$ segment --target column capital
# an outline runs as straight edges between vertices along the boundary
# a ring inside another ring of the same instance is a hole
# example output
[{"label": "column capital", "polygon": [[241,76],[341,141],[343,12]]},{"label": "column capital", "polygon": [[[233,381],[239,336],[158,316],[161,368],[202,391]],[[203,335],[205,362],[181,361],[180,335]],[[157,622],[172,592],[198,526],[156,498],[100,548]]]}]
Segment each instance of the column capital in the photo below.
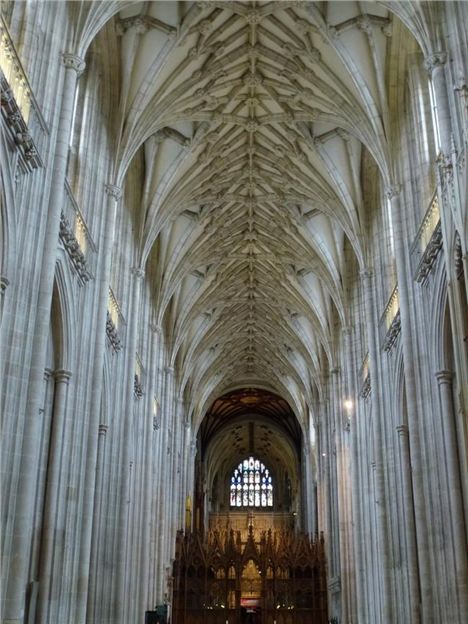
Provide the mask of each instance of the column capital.
[{"label": "column capital", "polygon": [[436,371],[435,376],[439,385],[446,384],[451,384],[453,380],[454,375],[452,371],[448,370],[441,370],[437,372]]},{"label": "column capital", "polygon": [[99,424],[98,429],[99,436],[100,435],[105,436],[108,430],[109,426],[106,424]]},{"label": "column capital", "polygon": [[134,267],[130,269],[130,273],[135,277],[138,279],[142,279],[145,275],[145,272],[143,268],[139,267]]},{"label": "column capital", "polygon": [[446,52],[442,51],[437,51],[426,56],[424,63],[425,67],[429,74],[432,74],[433,70],[437,68],[437,67],[441,67],[445,65],[447,58]]},{"label": "column capital", "polygon": [[116,24],[116,32],[118,36],[123,36],[129,29],[134,29],[137,34],[145,34],[149,30],[149,26],[147,22],[140,16],[135,16],[126,18],[119,19]]},{"label": "column capital", "polygon": [[341,368],[338,366],[336,366],[330,369],[330,373],[333,375],[337,375],[341,372]]},{"label": "column capital", "polygon": [[44,380],[47,381],[53,376],[54,372],[53,370],[47,367],[44,370]]},{"label": "column capital", "polygon": [[409,429],[407,425],[405,424],[401,424],[396,426],[396,431],[397,431],[399,436],[402,437],[407,437],[409,433]]},{"label": "column capital", "polygon": [[336,132],[339,137],[344,141],[346,142],[350,140],[351,140],[351,136],[349,132],[341,128],[337,128]]},{"label": "column capital", "polygon": [[7,277],[5,276],[1,276],[0,279],[0,289],[2,296],[10,283]]},{"label": "column capital", "polygon": [[453,88],[456,93],[461,96],[467,98],[468,96],[468,85],[465,78],[464,77],[460,77],[458,81],[454,86]]},{"label": "column capital", "polygon": [[69,371],[62,369],[57,369],[59,370],[55,370],[53,374],[56,381],[57,382],[61,382],[68,383],[72,375],[73,374]]},{"label": "column capital", "polygon": [[115,201],[119,201],[121,199],[122,195],[122,189],[119,187],[115,185],[111,184],[106,184],[105,186],[105,190],[106,194],[113,198],[114,198]]},{"label": "column capital", "polygon": [[390,201],[395,197],[399,196],[402,188],[400,184],[394,184],[390,185],[385,188],[385,194],[386,196]]},{"label": "column capital", "polygon": [[169,375],[174,375],[174,367],[168,366],[164,368],[164,372]]},{"label": "column capital", "polygon": [[72,53],[62,53],[62,61],[66,69],[73,69],[76,73],[78,78],[84,71],[86,66],[85,61],[80,57]]},{"label": "column capital", "polygon": [[342,326],[342,331],[343,335],[351,335],[353,330],[353,326],[351,325],[346,325]]},{"label": "column capital", "polygon": [[151,331],[154,333],[159,334],[163,333],[162,332],[162,327],[159,325],[155,323],[150,322],[149,326]]},{"label": "column capital", "polygon": [[363,267],[359,272],[360,277],[362,281],[370,280],[371,279],[373,275],[373,271],[371,267]]}]

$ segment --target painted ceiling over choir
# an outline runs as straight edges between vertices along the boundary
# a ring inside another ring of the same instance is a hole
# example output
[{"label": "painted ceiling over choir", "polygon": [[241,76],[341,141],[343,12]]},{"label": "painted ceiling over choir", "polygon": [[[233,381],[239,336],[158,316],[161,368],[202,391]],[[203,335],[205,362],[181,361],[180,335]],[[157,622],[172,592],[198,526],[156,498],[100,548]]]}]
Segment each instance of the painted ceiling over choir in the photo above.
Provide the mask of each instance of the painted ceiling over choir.
[{"label": "painted ceiling over choir", "polygon": [[[379,2],[191,2],[123,3],[112,25],[120,35],[121,61],[117,181],[122,182],[136,156],[144,161],[145,182],[137,217],[141,267],[154,266],[157,322],[168,335],[182,390],[188,396],[199,423],[213,399],[229,389],[250,386],[280,392],[300,415],[313,387],[320,391],[319,377],[325,359],[333,365],[333,332],[347,321],[343,296],[346,273],[345,248],[351,249],[360,268],[366,266],[366,230],[361,188],[361,165],[364,151],[370,153],[379,167],[383,187],[392,184],[390,106],[396,106],[395,92],[387,92],[389,59],[400,40],[403,24]],[[414,21],[416,9],[406,2],[392,8],[406,22]],[[418,22],[423,33],[425,25],[422,11]],[[430,22],[430,7],[425,7],[426,20]]]}]

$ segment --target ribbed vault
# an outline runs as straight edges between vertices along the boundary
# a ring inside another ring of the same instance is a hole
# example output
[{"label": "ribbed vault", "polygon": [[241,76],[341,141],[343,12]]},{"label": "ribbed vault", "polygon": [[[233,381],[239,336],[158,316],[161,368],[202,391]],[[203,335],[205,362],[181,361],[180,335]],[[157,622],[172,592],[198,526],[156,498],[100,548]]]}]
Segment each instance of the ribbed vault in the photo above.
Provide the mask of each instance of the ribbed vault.
[{"label": "ribbed vault", "polygon": [[171,349],[171,363],[178,375],[178,383],[198,426],[213,399],[234,387],[264,387],[278,392],[288,400],[297,415],[305,415],[312,391],[320,392],[321,371],[333,364],[336,324],[346,325],[344,286],[349,257],[361,268],[366,265],[364,214],[361,187],[361,161],[365,152],[376,160],[384,185],[391,184],[389,108],[384,77],[392,40],[392,28],[403,28],[381,4],[361,2],[213,2],[157,2],[136,4],[122,10],[116,23],[122,36],[122,73],[118,178],[138,163],[144,167],[145,181],[136,226],[140,248],[139,263],[154,274],[156,323],[163,328]]},{"label": "ribbed vault", "polygon": [[[250,422],[262,420],[275,425],[283,435],[287,435],[298,451],[301,443],[301,431],[294,414],[287,402],[279,396],[268,391],[254,388],[243,388],[226,394],[216,399],[212,406],[207,413],[200,429],[200,436],[202,448],[207,448],[215,437],[228,426],[232,428],[233,436],[229,443],[239,454],[264,452],[270,447],[275,446],[267,440],[264,446],[262,434],[256,439],[255,433],[248,428],[237,424],[239,421]],[[261,426],[261,430],[265,430],[265,426]]]}]

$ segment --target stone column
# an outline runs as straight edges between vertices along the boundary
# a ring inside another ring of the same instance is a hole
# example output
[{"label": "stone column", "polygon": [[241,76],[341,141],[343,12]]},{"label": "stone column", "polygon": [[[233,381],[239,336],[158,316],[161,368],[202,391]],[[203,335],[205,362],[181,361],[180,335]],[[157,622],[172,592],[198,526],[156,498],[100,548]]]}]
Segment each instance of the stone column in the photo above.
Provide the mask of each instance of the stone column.
[{"label": "stone column", "polygon": [[419,581],[418,560],[416,542],[416,530],[414,512],[414,505],[412,475],[408,428],[407,424],[402,424],[396,427],[398,433],[400,460],[400,467],[403,486],[404,513],[405,523],[405,557],[408,570],[409,590],[409,604],[411,611],[408,615],[408,622],[419,623],[421,618],[420,609],[420,600],[421,602]]},{"label": "stone column", "polygon": [[[324,398],[319,401],[319,420],[317,430],[318,454],[318,514],[319,532],[326,534],[328,530],[328,516],[327,497],[328,475],[326,467],[327,465],[327,452],[328,450],[326,442],[325,425],[327,418],[327,408],[328,400]],[[328,549],[328,544],[325,545]]]},{"label": "stone column", "polygon": [[171,564],[174,559],[175,551],[175,537],[178,528],[183,528],[183,517],[180,512],[182,507],[181,501],[182,485],[182,445],[184,422],[184,404],[183,400],[180,396],[175,402],[174,419],[174,433],[173,456],[173,499],[171,523],[171,535],[169,539],[169,553],[168,560]]},{"label": "stone column", "polygon": [[130,270],[133,278],[129,296],[130,305],[126,352],[127,359],[125,369],[126,394],[123,403],[123,410],[122,449],[120,462],[121,472],[120,499],[118,513],[118,529],[117,533],[119,556],[117,563],[117,584],[116,593],[119,603],[116,614],[118,621],[127,624],[126,616],[130,597],[128,596],[127,577],[128,570],[127,561],[128,550],[132,540],[132,516],[129,512],[129,505],[132,498],[131,489],[131,477],[130,470],[132,445],[131,424],[134,417],[134,384],[136,349],[139,320],[139,304],[144,271],[140,268]]},{"label": "stone column", "polygon": [[55,381],[54,403],[48,455],[48,464],[46,476],[46,492],[43,513],[43,519],[40,550],[39,575],[39,588],[36,621],[45,623],[49,621],[49,611],[53,597],[51,593],[51,585],[54,563],[54,552],[58,552],[60,561],[60,537],[63,533],[64,529],[60,521],[59,507],[66,495],[66,487],[62,480],[62,462],[67,460],[70,448],[71,427],[66,424],[66,404],[69,380],[71,376],[70,372],[63,370],[59,370],[54,373]]},{"label": "stone column", "polygon": [[193,531],[195,524],[195,463],[197,451],[197,443],[195,435],[191,440],[190,445],[190,454],[189,465],[190,467],[188,477],[188,492],[191,497],[192,501],[192,508],[191,527]]},{"label": "stone column", "polygon": [[[166,569],[170,560],[172,549],[173,523],[174,510],[173,503],[175,491],[176,475],[176,455],[177,419],[177,405],[175,395],[175,371],[174,367],[168,367],[169,377],[168,391],[166,396],[169,427],[171,436],[168,435],[167,446],[167,468],[166,475],[167,495],[165,507],[166,511],[165,521],[166,527],[166,535],[164,557],[164,581],[167,580]],[[164,591],[166,592],[166,582]]]},{"label": "stone column", "polygon": [[[356,422],[350,422],[351,440],[351,498],[353,525],[352,531],[353,535],[353,540],[355,579],[353,622],[359,622],[364,618],[365,608],[365,583],[362,572],[364,554],[363,553],[365,547],[363,537],[363,519],[360,510],[360,505],[363,495],[359,473],[359,443],[358,426]],[[357,410],[354,411],[356,416]]]},{"label": "stone column", "polygon": [[369,517],[369,505],[373,498],[370,489],[370,474],[369,467],[370,461],[369,457],[372,452],[367,426],[367,415],[368,407],[367,403],[371,402],[370,394],[365,400],[360,401],[358,417],[355,422],[356,434],[358,441],[358,452],[356,452],[356,460],[358,467],[359,488],[360,496],[358,501],[360,518],[361,523],[360,532],[362,542],[362,546],[360,550],[361,558],[359,562],[361,566],[363,583],[361,587],[362,593],[361,597],[364,621],[370,617],[370,611],[372,588],[372,582],[368,579],[373,579],[374,575],[369,562],[369,552],[370,554],[369,542],[372,538],[372,529]]},{"label": "stone column", "polygon": [[400,194],[401,188],[398,184],[386,189],[386,194],[391,203],[391,211],[395,244],[395,255],[397,274],[401,324],[401,336],[403,352],[407,414],[410,440],[414,509],[417,535],[416,539],[418,552],[421,598],[422,619],[425,624],[433,621],[434,615],[434,605],[429,550],[427,515],[423,475],[425,468],[423,461],[423,444],[420,436],[424,426],[419,411],[418,396],[415,378],[415,356],[413,348],[410,308],[404,243],[406,239],[401,212]]},{"label": "stone column", "polygon": [[365,307],[367,336],[368,342],[374,422],[374,452],[375,463],[374,478],[376,498],[375,502],[377,533],[378,537],[381,573],[381,585],[379,589],[382,610],[381,614],[382,622],[387,623],[393,622],[392,590],[390,551],[384,471],[384,452],[385,446],[382,429],[382,421],[383,416],[378,369],[378,361],[376,339],[376,331],[377,323],[375,315],[375,309],[371,269],[363,269],[360,274],[362,281]]},{"label": "stone column", "polygon": [[108,199],[107,204],[105,225],[100,247],[101,266],[97,278],[97,292],[94,359],[93,364],[94,382],[91,390],[90,421],[88,427],[88,433],[85,472],[84,497],[82,516],[80,549],[79,556],[79,583],[77,599],[76,623],[83,624],[86,620],[86,615],[89,581],[91,545],[97,456],[98,436],[98,427],[101,417],[104,360],[107,336],[106,331],[106,325],[109,295],[109,287],[116,218],[117,207],[122,195],[121,189],[113,184],[107,184],[104,189]]},{"label": "stone column", "polygon": [[182,509],[181,511],[183,519],[183,529],[186,525],[185,519],[186,517],[186,508],[187,496],[192,496],[192,492],[190,491],[189,480],[189,471],[191,467],[191,459],[190,446],[192,435],[191,421],[189,417],[186,417],[184,423],[184,446],[183,465],[182,488]]},{"label": "stone column", "polygon": [[96,470],[96,483],[94,499],[93,522],[93,529],[91,549],[87,618],[91,621],[100,622],[103,617],[101,606],[103,596],[101,596],[102,587],[100,571],[104,568],[104,553],[102,547],[102,543],[104,535],[104,527],[102,522],[103,488],[103,483],[105,468],[105,455],[106,437],[108,425],[104,424],[100,424],[98,430],[98,440]]},{"label": "stone column", "polygon": [[460,615],[460,622],[468,622],[468,575],[467,548],[462,497],[461,480],[454,407],[452,385],[453,376],[450,370],[442,370],[436,373],[439,389],[441,412],[441,420],[443,436],[444,453],[449,487],[448,492],[450,504],[449,516],[450,515],[453,540],[454,557],[456,569],[456,583],[458,590],[458,596]]},{"label": "stone column", "polygon": [[[175,534],[177,529],[183,527],[183,522],[180,515],[181,505],[180,499],[182,490],[182,474],[181,470],[182,454],[182,429],[184,425],[184,402],[182,397],[178,397],[176,401],[176,408],[174,412],[173,426],[174,430],[173,451],[173,499],[172,512],[171,533]],[[171,559],[175,544],[171,542],[170,555]]]},{"label": "stone column", "polygon": [[[179,493],[178,491],[179,506],[176,525],[176,530],[185,528],[185,511],[186,489],[185,467],[186,453],[186,447],[187,431],[190,431],[190,422],[186,417],[186,405],[184,400],[182,411],[180,415],[179,430],[179,444],[180,456],[178,460],[179,466],[178,480],[179,484]],[[175,551],[175,540],[174,542],[174,553]]]},{"label": "stone column", "polygon": [[[45,392],[43,408],[40,413],[42,421],[41,435],[39,444],[40,448],[39,455],[40,459],[38,471],[39,477],[35,508],[35,516],[34,537],[32,545],[32,554],[30,570],[30,579],[39,579],[39,563],[41,544],[42,539],[41,534],[43,522],[44,502],[46,493],[48,458],[48,453],[51,435],[50,436],[53,418],[53,404],[55,387],[54,378],[54,371],[47,367],[44,372]],[[37,592],[34,604],[29,603],[29,612],[36,618]],[[36,580],[37,589],[39,589],[39,584]]]},{"label": "stone column", "polygon": [[[370,555],[371,567],[373,571],[372,579],[367,579],[371,586],[372,598],[370,605],[372,616],[378,622],[384,609],[383,600],[383,595],[386,586],[383,580],[383,572],[382,568],[379,549],[378,526],[379,521],[377,515],[377,510],[372,504],[372,498],[376,491],[376,461],[370,461],[369,480],[370,487],[368,493],[368,512],[370,516],[370,527],[374,526],[373,534],[377,537],[372,543]],[[387,520],[387,528],[389,524]],[[392,613],[393,611],[393,603],[392,605]]]},{"label": "stone column", "polygon": [[[141,575],[140,604],[145,610],[153,606],[152,601],[152,568],[151,563],[155,554],[153,498],[155,486],[153,475],[153,464],[155,460],[158,423],[156,419],[160,416],[154,413],[154,387],[151,387],[150,400],[151,411],[146,424],[146,434],[144,456],[143,516],[143,523],[141,545]],[[156,380],[157,374],[160,327],[150,324],[151,347],[149,352],[150,364],[149,376]]]},{"label": "stone column", "polygon": [[[314,488],[314,480],[312,470],[311,450],[309,441],[305,440],[303,447],[302,461],[303,481],[304,485],[303,490],[303,497],[304,495],[303,506],[304,510],[303,519],[304,531],[308,533],[313,538],[316,534],[315,519]],[[309,427],[314,426],[309,422],[308,433],[310,439]]]},{"label": "stone column", "polygon": [[348,477],[350,487],[347,487],[344,493],[348,517],[346,526],[347,544],[347,555],[348,595],[348,603],[349,623],[357,623],[357,608],[358,592],[356,588],[358,575],[358,555],[356,539],[358,522],[355,513],[357,509],[353,503],[353,493],[359,486],[357,469],[358,465],[354,460],[353,454],[356,448],[356,430],[355,423],[352,423],[352,418],[356,413],[356,395],[352,361],[352,326],[345,326],[342,330],[344,346],[345,374],[344,393],[346,400],[351,401],[351,405],[345,408],[347,421],[342,428],[342,435],[343,439],[347,438],[347,443],[343,445],[346,450],[346,462],[343,467],[343,475]]},{"label": "stone column", "polygon": [[150,554],[150,528],[152,520],[151,515],[152,489],[152,479],[151,475],[152,461],[152,450],[154,442],[154,430],[152,420],[152,414],[149,418],[145,413],[145,430],[144,451],[143,474],[143,503],[142,508],[143,519],[140,549],[141,563],[140,604],[142,608],[149,609],[150,605],[148,599],[148,585]]},{"label": "stone column", "polygon": [[154,327],[155,335],[154,340],[155,344],[154,365],[154,371],[153,376],[155,379],[154,396],[157,397],[157,411],[153,413],[153,427],[155,440],[154,447],[154,453],[152,453],[151,476],[151,531],[150,570],[148,582],[149,600],[152,607],[157,603],[157,563],[159,560],[159,528],[158,521],[160,492],[162,485],[159,467],[162,448],[161,411],[162,387],[162,335],[162,328],[156,325]]},{"label": "stone column", "polygon": [[[340,402],[338,394],[338,388],[340,369],[337,367],[331,369],[330,384],[331,385],[330,394],[329,435],[329,459],[330,481],[329,495],[331,507],[331,525],[329,529],[329,538],[331,541],[333,535],[333,555],[334,575],[339,576],[341,571],[341,567],[343,535],[340,527],[341,523],[339,504],[340,492],[339,469],[341,448],[340,429]],[[346,614],[343,614],[343,619],[346,619]]]},{"label": "stone column", "polygon": [[5,606],[4,619],[11,624],[24,621],[25,599],[34,513],[35,494],[38,464],[38,440],[40,433],[40,419],[38,415],[42,405],[44,387],[43,380],[43,373],[46,363],[47,344],[57,253],[60,217],[65,195],[65,179],[76,82],[85,67],[84,61],[75,55],[66,53],[62,58],[65,69],[60,115],[58,124],[49,207],[45,234],[33,341],[22,447],[22,453],[16,503],[12,544],[12,556],[14,563],[9,570],[8,581],[4,584],[5,594]]},{"label": "stone column", "polygon": [[168,489],[170,486],[170,457],[168,445],[169,443],[169,430],[172,425],[171,401],[170,401],[172,389],[172,380],[174,373],[174,369],[167,366],[164,370],[164,383],[162,407],[162,420],[161,455],[160,459],[159,470],[162,486],[160,490],[161,494],[159,502],[158,526],[159,534],[159,556],[157,577],[158,591],[157,599],[162,604],[165,592],[165,570],[168,547],[167,541],[169,536],[168,515],[166,506],[170,503],[169,493]]}]

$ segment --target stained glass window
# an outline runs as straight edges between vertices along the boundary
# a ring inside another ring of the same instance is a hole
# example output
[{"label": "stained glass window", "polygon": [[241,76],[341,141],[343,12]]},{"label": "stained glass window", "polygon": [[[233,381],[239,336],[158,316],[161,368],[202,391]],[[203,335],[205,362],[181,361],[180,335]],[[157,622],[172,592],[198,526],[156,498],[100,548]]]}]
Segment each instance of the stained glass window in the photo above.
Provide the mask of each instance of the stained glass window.
[{"label": "stained glass window", "polygon": [[233,472],[230,483],[230,503],[231,507],[273,507],[273,490],[272,479],[269,471],[263,463],[253,457],[243,460]]}]

